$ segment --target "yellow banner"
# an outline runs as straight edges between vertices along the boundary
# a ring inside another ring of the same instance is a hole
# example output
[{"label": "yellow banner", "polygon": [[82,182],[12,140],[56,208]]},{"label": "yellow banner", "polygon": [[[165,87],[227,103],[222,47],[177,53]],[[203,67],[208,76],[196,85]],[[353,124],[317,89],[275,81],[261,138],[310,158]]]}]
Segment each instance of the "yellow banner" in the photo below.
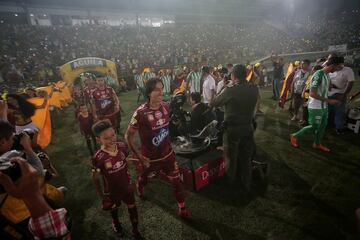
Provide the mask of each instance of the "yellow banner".
[{"label": "yellow banner", "polygon": [[285,79],[283,83],[283,84],[280,96],[283,96],[285,93],[287,97],[287,93],[290,89],[290,87],[288,83],[288,79],[290,74],[294,71],[294,67],[292,63],[290,63],[288,67],[288,68]]},{"label": "yellow banner", "polygon": [[[51,121],[49,109],[49,101],[48,101],[44,108],[37,108],[35,112],[35,115],[31,118],[34,124],[39,128],[39,132],[37,138],[37,142],[40,147],[45,148],[50,144],[51,140],[52,131],[51,130]],[[38,107],[44,104],[45,98],[39,97],[34,97],[36,98],[31,98],[27,100],[32,103]]]},{"label": "yellow banner", "polygon": [[247,81],[250,81],[252,79],[253,75],[253,69],[251,69],[246,78]]},{"label": "yellow banner", "polygon": [[63,97],[62,98],[62,93],[53,86],[52,85],[44,87],[36,88],[37,91],[43,91],[47,92],[47,93],[49,97],[48,101],[50,106],[52,106],[56,107],[60,109],[62,109],[62,105],[61,100]]},{"label": "yellow banner", "polygon": [[183,80],[180,86],[173,91],[173,96],[174,96],[179,93],[184,93],[186,89],[186,81]]}]

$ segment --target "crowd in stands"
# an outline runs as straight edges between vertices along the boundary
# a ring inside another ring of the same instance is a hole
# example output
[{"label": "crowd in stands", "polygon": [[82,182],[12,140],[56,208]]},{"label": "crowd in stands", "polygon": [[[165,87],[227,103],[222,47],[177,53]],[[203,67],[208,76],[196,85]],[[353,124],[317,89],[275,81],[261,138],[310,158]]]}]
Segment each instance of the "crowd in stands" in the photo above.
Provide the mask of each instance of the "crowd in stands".
[{"label": "crowd in stands", "polygon": [[338,19],[329,21],[322,19],[323,20],[312,21],[308,18],[307,20],[287,23],[286,26],[285,31],[295,37],[303,38],[307,42],[311,43],[312,47],[316,50],[322,50],[328,46],[332,45],[336,45],[347,44],[349,49],[359,47],[360,36],[359,33],[360,29],[360,25],[356,23],[350,23],[338,20]]},{"label": "crowd in stands", "polygon": [[[340,44],[347,44],[353,48],[360,46],[360,24],[355,22],[351,24],[344,24],[340,22],[322,21],[318,22],[308,20],[301,23],[286,24],[286,28],[279,28],[267,23],[253,23],[239,25],[225,24],[220,25],[212,24],[166,24],[158,28],[150,27],[133,27],[127,26],[117,27],[101,25],[65,26],[54,26],[2,25],[2,30],[0,34],[0,81],[14,82],[24,80],[25,85],[29,82],[45,82],[58,80],[57,67],[77,58],[93,56],[113,60],[117,64],[119,74],[148,66],[152,67],[194,63],[245,62],[266,56],[273,52],[278,53],[291,53],[326,50],[329,45]],[[327,28],[323,26],[332,26]]]}]

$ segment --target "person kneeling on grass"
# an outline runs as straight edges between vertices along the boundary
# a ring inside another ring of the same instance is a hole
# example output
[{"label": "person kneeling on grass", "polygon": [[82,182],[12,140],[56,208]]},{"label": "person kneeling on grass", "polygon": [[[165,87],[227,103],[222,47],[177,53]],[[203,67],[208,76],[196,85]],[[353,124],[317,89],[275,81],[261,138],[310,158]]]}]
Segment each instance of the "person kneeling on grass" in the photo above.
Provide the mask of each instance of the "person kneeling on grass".
[{"label": "person kneeling on grass", "polygon": [[328,74],[337,71],[342,61],[341,57],[330,55],[324,65],[323,69],[316,71],[312,77],[310,85],[310,95],[308,103],[309,125],[303,128],[297,132],[290,135],[290,142],[293,147],[299,147],[297,139],[303,135],[308,132],[313,132],[315,135],[314,143],[313,144],[313,148],[325,152],[330,152],[330,149],[322,145],[322,140],[325,133],[326,128],[328,119],[328,104],[332,105],[336,105],[340,103],[338,100],[328,98],[328,94],[330,85],[330,80]]},{"label": "person kneeling on grass", "polygon": [[[96,152],[92,159],[92,177],[97,191],[102,200],[102,210],[109,210],[113,221],[112,225],[114,232],[121,237],[125,236],[123,230],[118,218],[118,208],[123,201],[127,205],[131,223],[133,228],[132,231],[134,239],[143,239],[138,230],[138,214],[131,182],[131,178],[129,174],[126,158],[128,155],[128,149],[125,143],[118,141],[117,142],[116,133],[109,120],[103,120],[96,123],[92,128],[94,134],[101,145],[101,149]],[[101,177],[103,181],[103,189],[100,182],[100,181]]]}]

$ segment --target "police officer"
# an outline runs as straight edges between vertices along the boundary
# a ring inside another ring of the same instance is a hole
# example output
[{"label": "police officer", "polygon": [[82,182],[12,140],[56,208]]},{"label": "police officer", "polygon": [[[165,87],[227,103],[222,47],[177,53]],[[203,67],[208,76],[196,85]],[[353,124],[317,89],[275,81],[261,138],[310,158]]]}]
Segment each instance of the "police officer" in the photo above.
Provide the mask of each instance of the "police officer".
[{"label": "police officer", "polygon": [[235,65],[231,74],[232,83],[226,86],[222,92],[216,97],[212,104],[213,107],[225,106],[224,123],[225,131],[224,129],[223,141],[225,157],[225,166],[226,174],[231,182],[235,181],[237,177],[241,180],[243,186],[246,190],[250,190],[252,166],[251,165],[251,160],[255,147],[253,136],[254,130],[253,122],[256,105],[258,97],[258,88],[254,85],[249,84],[246,80],[246,67],[243,65]]}]

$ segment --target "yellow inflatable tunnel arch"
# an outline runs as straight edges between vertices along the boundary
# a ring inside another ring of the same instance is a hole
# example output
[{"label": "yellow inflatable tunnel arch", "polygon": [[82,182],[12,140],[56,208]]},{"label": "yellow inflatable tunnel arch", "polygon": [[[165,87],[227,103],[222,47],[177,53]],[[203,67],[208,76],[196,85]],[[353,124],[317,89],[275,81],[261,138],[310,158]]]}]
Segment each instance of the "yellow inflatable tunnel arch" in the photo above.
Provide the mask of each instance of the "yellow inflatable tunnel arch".
[{"label": "yellow inflatable tunnel arch", "polygon": [[59,69],[62,80],[70,85],[74,84],[73,83],[80,74],[87,72],[96,72],[101,73],[108,76],[110,75],[114,80],[116,84],[118,84],[116,64],[112,61],[100,58],[92,57],[87,57],[85,58],[79,58],[62,65]]}]

